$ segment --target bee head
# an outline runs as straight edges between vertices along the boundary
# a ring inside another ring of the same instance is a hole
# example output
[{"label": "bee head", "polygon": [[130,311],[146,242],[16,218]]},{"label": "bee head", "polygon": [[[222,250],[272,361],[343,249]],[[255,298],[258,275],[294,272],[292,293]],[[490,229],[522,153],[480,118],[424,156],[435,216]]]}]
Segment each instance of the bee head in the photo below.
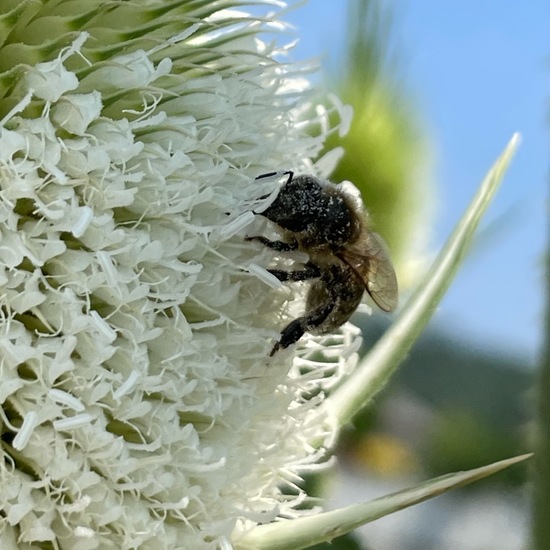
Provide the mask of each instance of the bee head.
[{"label": "bee head", "polygon": [[281,188],[276,198],[269,207],[262,212],[260,214],[285,229],[297,232],[303,231],[314,221],[319,210],[322,187],[319,180],[311,176],[297,176],[288,180]]}]

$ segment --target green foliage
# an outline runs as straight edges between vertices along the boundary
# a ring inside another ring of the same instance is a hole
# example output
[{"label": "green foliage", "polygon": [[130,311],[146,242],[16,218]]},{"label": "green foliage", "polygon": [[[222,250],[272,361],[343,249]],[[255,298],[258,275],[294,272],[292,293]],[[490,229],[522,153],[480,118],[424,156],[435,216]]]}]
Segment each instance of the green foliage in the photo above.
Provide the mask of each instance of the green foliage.
[{"label": "green foliage", "polygon": [[333,174],[334,181],[350,180],[359,188],[371,215],[374,227],[386,239],[398,270],[418,240],[417,229],[428,224],[426,204],[428,204],[427,182],[422,180],[427,155],[426,139],[417,114],[417,109],[403,83],[398,80],[396,64],[389,56],[392,39],[391,32],[391,17],[378,0],[353,0],[349,3],[348,38],[344,58],[334,79],[336,91],[343,102],[353,107],[354,115],[348,135],[341,137],[334,134],[326,144],[327,151],[339,145],[344,148],[344,155]]},{"label": "green foliage", "polygon": [[307,550],[368,550],[365,546],[359,543],[356,538],[353,534],[347,534],[330,542],[327,542],[312,546]]},{"label": "green foliage", "polygon": [[541,358],[536,389],[536,400],[535,455],[534,466],[532,470],[532,485],[534,489],[532,546],[533,550],[544,550],[548,548],[550,536],[550,400],[550,295],[547,291],[550,280],[550,248],[546,253],[546,286],[545,341]]},{"label": "green foliage", "polygon": [[[511,456],[519,452],[518,434],[506,434],[499,431],[471,410],[466,409],[444,410],[438,413],[435,423],[430,432],[430,439],[427,445],[429,449],[428,464],[431,472],[437,474],[460,469],[470,469],[485,463],[493,462],[504,456]],[[499,480],[491,478],[490,482],[501,481],[525,481],[524,472],[514,468],[499,474]]]}]

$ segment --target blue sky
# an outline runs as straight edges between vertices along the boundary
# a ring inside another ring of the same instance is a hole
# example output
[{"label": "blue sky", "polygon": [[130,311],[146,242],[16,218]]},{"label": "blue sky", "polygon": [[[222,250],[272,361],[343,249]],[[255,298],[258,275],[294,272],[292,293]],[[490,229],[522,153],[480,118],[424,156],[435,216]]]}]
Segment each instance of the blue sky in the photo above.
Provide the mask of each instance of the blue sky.
[{"label": "blue sky", "polygon": [[[543,313],[543,252],[548,230],[544,215],[548,207],[549,152],[550,104],[550,1],[534,0],[526,3],[485,0],[450,3],[431,0],[408,1],[395,2],[395,39],[403,54],[403,73],[425,119],[434,148],[434,177],[437,207],[433,243],[435,249],[442,244],[472,197],[485,173],[515,131],[522,133],[522,143],[498,195],[485,220],[485,226],[491,227],[464,265],[437,313],[435,321],[442,324],[459,338],[466,337],[483,346],[498,346],[503,353],[526,352],[534,362],[540,344]],[[306,5],[289,14],[287,19],[299,28],[300,41],[294,55],[298,60],[324,54],[327,64],[337,63],[345,36],[345,1],[310,0]]]}]

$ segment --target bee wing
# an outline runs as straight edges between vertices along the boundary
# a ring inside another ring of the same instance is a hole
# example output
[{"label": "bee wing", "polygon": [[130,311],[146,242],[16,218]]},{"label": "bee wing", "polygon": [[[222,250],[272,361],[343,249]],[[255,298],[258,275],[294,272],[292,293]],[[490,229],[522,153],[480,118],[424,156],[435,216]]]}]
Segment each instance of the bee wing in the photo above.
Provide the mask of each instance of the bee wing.
[{"label": "bee wing", "polygon": [[354,270],[356,274],[362,281],[367,291],[375,303],[383,310],[389,312],[395,310],[398,304],[398,288],[396,276],[386,245],[380,236],[369,230],[367,235],[356,244],[350,245],[338,252],[337,256]]}]

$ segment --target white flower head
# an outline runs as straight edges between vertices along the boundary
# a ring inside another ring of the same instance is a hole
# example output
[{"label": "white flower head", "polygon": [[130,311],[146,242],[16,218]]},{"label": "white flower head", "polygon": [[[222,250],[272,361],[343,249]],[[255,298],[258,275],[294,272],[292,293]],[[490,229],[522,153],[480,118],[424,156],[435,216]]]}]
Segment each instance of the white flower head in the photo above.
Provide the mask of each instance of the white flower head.
[{"label": "white flower head", "polygon": [[261,21],[247,15],[208,8],[208,2],[73,2],[58,0],[20,8],[19,22],[30,21],[28,32],[13,22],[17,43],[4,42],[0,140],[0,351],[2,359],[0,395],[4,460],[0,471],[1,549],[50,543],[57,548],[219,548],[256,524],[295,514],[297,475],[323,457],[312,441],[332,441],[331,419],[320,419],[317,410],[323,393],[354,360],[356,334],[350,327],[331,337],[329,348],[310,337],[294,356],[286,351],[269,360],[268,352],[285,320],[284,302],[290,297],[265,269],[273,254],[244,240],[246,234],[266,227],[251,211],[276,186],[275,181],[254,180],[257,175],[282,168],[323,173],[314,163],[324,137],[310,134],[311,97],[303,87],[307,69],[277,60],[281,51],[260,39]]}]

